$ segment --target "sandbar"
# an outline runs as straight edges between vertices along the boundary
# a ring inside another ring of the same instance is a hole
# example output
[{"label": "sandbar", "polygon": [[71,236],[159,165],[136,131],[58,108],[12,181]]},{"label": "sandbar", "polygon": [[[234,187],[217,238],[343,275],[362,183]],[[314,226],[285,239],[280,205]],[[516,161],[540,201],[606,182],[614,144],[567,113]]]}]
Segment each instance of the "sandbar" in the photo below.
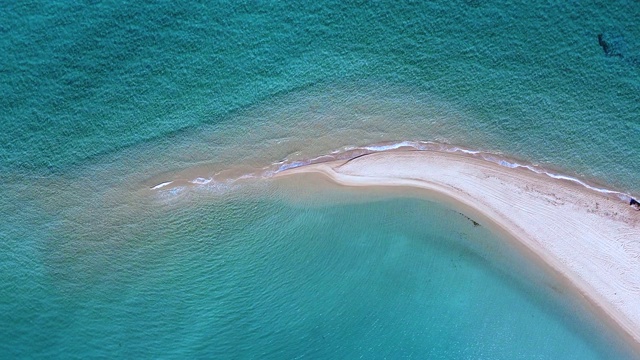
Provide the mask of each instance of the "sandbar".
[{"label": "sandbar", "polygon": [[535,255],[581,294],[597,314],[614,326],[636,349],[640,348],[640,213],[618,198],[592,191],[568,181],[554,179],[523,169],[512,169],[487,161],[462,154],[427,151],[408,151],[401,150],[372,153],[352,159],[303,166],[280,172],[277,177],[306,173],[317,173],[326,176],[336,183],[347,186],[413,187],[423,189],[437,197],[446,199],[479,217],[479,221],[500,231]]}]

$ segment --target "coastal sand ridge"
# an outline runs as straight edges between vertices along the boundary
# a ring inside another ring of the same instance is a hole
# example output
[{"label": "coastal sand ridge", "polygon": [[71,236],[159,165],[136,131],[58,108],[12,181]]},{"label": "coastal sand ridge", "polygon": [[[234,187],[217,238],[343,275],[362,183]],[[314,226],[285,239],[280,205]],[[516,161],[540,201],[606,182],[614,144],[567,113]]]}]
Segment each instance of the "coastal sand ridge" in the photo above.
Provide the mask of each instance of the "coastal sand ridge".
[{"label": "coastal sand ridge", "polygon": [[461,154],[426,151],[400,151],[367,154],[350,160],[308,165],[284,171],[276,176],[288,176],[303,173],[319,173],[344,186],[394,186],[422,188],[435,196],[448,199],[463,207],[475,212],[494,227],[519,243],[538,257],[554,271],[571,283],[605,319],[609,320],[625,334],[636,348],[640,347],[640,213],[616,198],[589,190],[567,181],[553,179],[526,170],[505,168],[493,163]]}]

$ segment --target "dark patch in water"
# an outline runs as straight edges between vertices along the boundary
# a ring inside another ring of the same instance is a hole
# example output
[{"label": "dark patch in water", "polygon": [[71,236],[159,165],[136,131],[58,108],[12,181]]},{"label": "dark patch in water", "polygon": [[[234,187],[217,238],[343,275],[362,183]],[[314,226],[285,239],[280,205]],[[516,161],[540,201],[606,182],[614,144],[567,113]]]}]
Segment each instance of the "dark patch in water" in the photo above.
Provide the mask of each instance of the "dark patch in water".
[{"label": "dark patch in water", "polygon": [[602,47],[604,52],[607,57],[617,57],[624,58],[627,51],[628,47],[625,40],[623,35],[619,33],[615,32],[605,32],[598,35],[598,44]]},{"label": "dark patch in water", "polygon": [[480,226],[480,224],[474,220],[467,216],[462,213],[458,213],[467,219],[472,222],[473,226],[476,227]]},{"label": "dark patch in water", "polygon": [[609,31],[598,34],[598,43],[602,48],[606,57],[616,57],[622,59],[631,66],[640,66],[640,57],[631,55],[628,53],[629,48],[624,36],[622,33],[615,31]]}]

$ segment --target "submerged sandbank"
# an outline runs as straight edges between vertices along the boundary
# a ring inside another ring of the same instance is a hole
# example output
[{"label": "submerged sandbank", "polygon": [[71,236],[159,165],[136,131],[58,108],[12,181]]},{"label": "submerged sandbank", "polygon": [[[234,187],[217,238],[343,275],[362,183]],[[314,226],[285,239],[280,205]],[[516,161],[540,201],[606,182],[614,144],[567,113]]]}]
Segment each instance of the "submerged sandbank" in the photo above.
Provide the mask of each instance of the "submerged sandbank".
[{"label": "submerged sandbank", "polygon": [[146,185],[149,190],[161,192],[165,194],[177,194],[188,188],[205,186],[210,189],[224,189],[237,182],[244,180],[269,178],[282,172],[295,168],[312,164],[326,163],[339,160],[349,160],[365,155],[381,152],[408,150],[459,154],[493,163],[502,167],[521,169],[544,175],[553,179],[572,182],[586,189],[615,197],[628,203],[632,198],[630,194],[616,190],[609,189],[604,185],[592,181],[586,182],[576,175],[564,174],[560,172],[551,170],[536,164],[509,157],[502,154],[472,149],[444,143],[429,141],[406,140],[382,142],[366,145],[348,145],[319,156],[309,157],[288,156],[276,162],[271,163],[265,166],[247,165],[248,164],[230,166],[226,164],[221,168],[209,165],[191,167],[172,173],[168,179],[166,173],[147,180]]},{"label": "submerged sandbank", "polygon": [[550,177],[520,168],[511,168],[463,154],[426,151],[387,151],[363,155],[352,159],[306,165],[281,171],[275,176],[288,176],[303,173],[320,173],[340,184],[348,186],[396,186],[422,188],[436,196],[447,199],[478,215],[487,225],[503,232],[524,246],[578,290],[594,308],[608,319],[626,335],[636,348],[640,348],[640,256],[640,213],[610,194],[592,191],[573,182]]}]

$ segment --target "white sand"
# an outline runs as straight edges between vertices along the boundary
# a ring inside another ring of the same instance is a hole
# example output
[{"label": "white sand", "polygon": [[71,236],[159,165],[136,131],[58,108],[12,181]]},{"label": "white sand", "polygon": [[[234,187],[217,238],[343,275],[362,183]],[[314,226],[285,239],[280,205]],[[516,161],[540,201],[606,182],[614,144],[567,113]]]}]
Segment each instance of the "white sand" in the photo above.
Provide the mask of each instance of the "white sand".
[{"label": "white sand", "polygon": [[640,213],[620,200],[587,190],[567,181],[557,180],[522,169],[510,169],[472,157],[450,153],[397,151],[371,154],[351,160],[305,166],[283,172],[278,176],[284,176],[302,173],[322,173],[338,183],[349,186],[406,186],[423,188],[440,197],[445,197],[466,209],[481,214],[480,223],[505,232],[525,246],[577,288],[590,303],[623,331],[637,347],[640,342]]}]

